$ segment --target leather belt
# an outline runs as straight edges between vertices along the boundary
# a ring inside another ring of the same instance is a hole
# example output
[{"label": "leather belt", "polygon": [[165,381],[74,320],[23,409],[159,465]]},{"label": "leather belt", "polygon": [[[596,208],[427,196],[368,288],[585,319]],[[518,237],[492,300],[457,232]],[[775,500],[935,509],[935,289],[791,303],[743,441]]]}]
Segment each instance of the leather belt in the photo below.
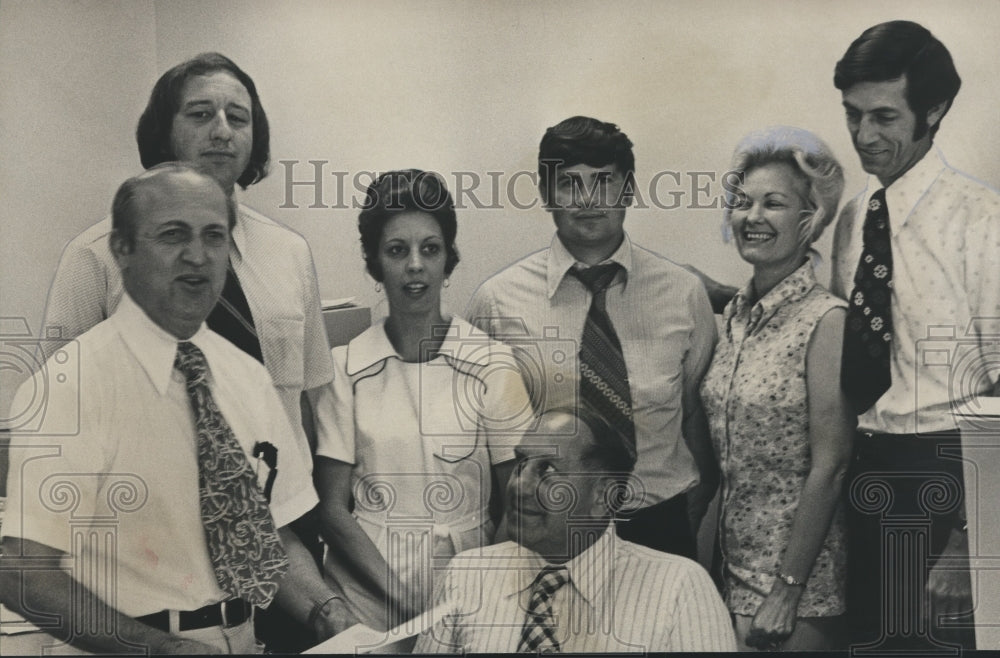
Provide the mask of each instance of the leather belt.
[{"label": "leather belt", "polygon": [[[251,618],[253,606],[243,599],[232,599],[227,601],[209,605],[193,611],[178,611],[178,627],[175,631],[183,631],[220,626],[226,628],[237,626]],[[172,632],[170,625],[170,611],[163,610],[158,612],[136,618],[139,622],[166,632]]]}]

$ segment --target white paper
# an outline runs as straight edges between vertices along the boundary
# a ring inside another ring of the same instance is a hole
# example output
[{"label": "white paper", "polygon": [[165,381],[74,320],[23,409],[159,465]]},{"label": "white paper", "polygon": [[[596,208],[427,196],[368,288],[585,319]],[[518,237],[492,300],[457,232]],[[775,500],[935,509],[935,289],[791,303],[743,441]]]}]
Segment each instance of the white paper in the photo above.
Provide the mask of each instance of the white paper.
[{"label": "white paper", "polygon": [[325,299],[321,300],[321,310],[330,310],[352,306],[356,300],[355,296],[331,299]]}]

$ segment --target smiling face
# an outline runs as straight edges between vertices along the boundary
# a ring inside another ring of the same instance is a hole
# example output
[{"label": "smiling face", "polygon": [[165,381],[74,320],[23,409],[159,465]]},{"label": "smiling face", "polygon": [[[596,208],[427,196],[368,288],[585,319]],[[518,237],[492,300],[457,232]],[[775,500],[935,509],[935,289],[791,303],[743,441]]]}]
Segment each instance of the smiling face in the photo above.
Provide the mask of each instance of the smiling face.
[{"label": "smiling face", "polygon": [[624,237],[623,224],[627,207],[631,202],[631,196],[624,193],[625,177],[614,164],[597,167],[581,164],[558,168],[546,208],[552,213],[560,241],[576,259],[587,264],[596,264],[608,257],[618,248]]},{"label": "smiling face", "polygon": [[134,245],[128,245],[120,235],[112,234],[112,250],[121,271],[124,287],[131,297],[157,325],[180,339],[190,338],[196,332],[215,305],[225,282],[229,245],[228,212],[225,193],[210,178],[192,172],[158,174],[138,189],[130,211],[135,230]]},{"label": "smiling face", "polygon": [[173,119],[171,134],[171,146],[175,160],[201,164],[227,191],[231,190],[249,163],[253,141],[252,104],[246,88],[231,74],[225,71],[218,71],[207,75],[190,77],[183,87],[177,112]]},{"label": "smiling face", "polygon": [[[910,108],[906,95],[907,82],[905,76],[895,80],[879,82],[860,82],[846,89],[842,94],[847,124],[853,144],[865,171],[876,176],[885,188],[899,178],[927,153],[931,144],[930,134],[926,129],[920,139],[914,139],[919,119]],[[927,120],[929,125],[935,125],[941,118],[943,105],[928,112]]]},{"label": "smiling face", "polygon": [[429,213],[411,211],[394,215],[385,225],[379,244],[378,258],[382,274],[382,281],[390,307],[390,313],[439,313],[441,288],[445,277],[446,252],[444,238],[439,224]]},{"label": "smiling face", "polygon": [[607,480],[584,458],[586,450],[595,440],[587,424],[566,413],[551,412],[542,416],[535,431],[525,435],[515,452],[518,462],[509,480],[506,493],[507,526],[512,536],[519,544],[536,552],[552,562],[564,561],[587,546],[577,546],[570,538],[573,526],[592,528],[607,524],[608,509],[604,504],[604,493]]},{"label": "smiling face", "polygon": [[808,247],[801,239],[807,207],[808,184],[804,178],[792,165],[782,162],[775,162],[756,167],[746,172],[743,184],[739,189],[740,199],[730,216],[731,227],[741,257],[759,269],[765,269],[783,278],[801,265]]}]

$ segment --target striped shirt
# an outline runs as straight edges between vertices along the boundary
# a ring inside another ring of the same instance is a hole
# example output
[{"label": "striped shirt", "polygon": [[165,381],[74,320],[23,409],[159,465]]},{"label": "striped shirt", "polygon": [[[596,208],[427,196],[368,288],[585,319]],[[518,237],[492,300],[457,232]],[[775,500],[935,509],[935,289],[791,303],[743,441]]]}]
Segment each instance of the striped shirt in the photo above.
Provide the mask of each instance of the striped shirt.
[{"label": "striped shirt", "polygon": [[[655,652],[734,651],[736,647],[729,615],[708,574],[695,562],[679,556],[655,551],[618,538],[610,526],[591,547],[566,563],[570,581],[555,593],[552,600],[556,631],[555,636],[563,652]],[[436,603],[448,612],[418,637],[415,653],[516,652],[534,578],[546,562],[537,554],[511,541],[455,556],[438,582]]]}]

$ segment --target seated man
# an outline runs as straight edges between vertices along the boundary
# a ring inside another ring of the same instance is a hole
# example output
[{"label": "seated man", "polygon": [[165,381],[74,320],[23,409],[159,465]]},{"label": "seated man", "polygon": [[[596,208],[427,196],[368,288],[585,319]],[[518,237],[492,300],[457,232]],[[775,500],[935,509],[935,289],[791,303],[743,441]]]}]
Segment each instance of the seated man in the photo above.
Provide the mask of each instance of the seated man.
[{"label": "seated man", "polygon": [[543,414],[535,432],[525,435],[516,451],[519,461],[507,489],[508,526],[514,540],[455,556],[439,583],[437,603],[446,613],[418,638],[415,652],[615,652],[732,651],[736,648],[729,615],[706,571],[689,559],[634,544],[617,536],[611,519],[619,505],[634,492],[630,474],[635,461],[608,424],[592,413],[559,408]]},{"label": "seated man", "polygon": [[[288,608],[325,638],[348,623],[346,610],[324,583],[313,561],[287,525],[315,507],[317,499],[287,416],[264,366],[203,324],[224,285],[235,206],[218,182],[190,164],[164,163],[124,183],[115,196],[110,245],[126,291],[113,315],[52,356],[47,370],[61,373],[46,380],[42,371],[18,391],[22,398],[44,390],[48,397],[39,434],[13,436],[8,489],[10,506],[3,527],[0,600],[64,643],[90,652],[255,653],[252,608],[267,608],[280,588]],[[74,351],[79,374],[69,378],[58,367]]]}]

